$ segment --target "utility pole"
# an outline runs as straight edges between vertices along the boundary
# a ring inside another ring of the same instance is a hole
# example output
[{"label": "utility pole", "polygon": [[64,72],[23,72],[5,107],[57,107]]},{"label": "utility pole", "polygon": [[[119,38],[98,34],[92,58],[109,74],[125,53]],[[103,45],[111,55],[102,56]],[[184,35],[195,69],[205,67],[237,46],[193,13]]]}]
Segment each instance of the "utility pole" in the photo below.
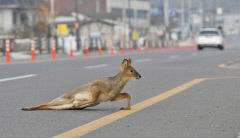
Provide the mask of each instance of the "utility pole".
[{"label": "utility pole", "polygon": [[181,17],[181,21],[182,31],[184,29],[185,23],[185,18],[184,11],[185,13],[184,4],[184,0],[181,0],[181,8],[182,12]]},{"label": "utility pole", "polygon": [[201,0],[200,3],[200,12],[199,10],[200,14],[201,20],[200,28],[203,28],[204,24],[204,20],[203,11],[204,13],[203,4]]},{"label": "utility pole", "polygon": [[169,37],[169,14],[168,16],[169,12],[169,0],[163,0],[164,15],[164,19],[165,33],[165,40],[168,41]]},{"label": "utility pole", "polygon": [[51,41],[49,41],[49,37],[47,42],[48,44],[48,52],[49,54],[52,48],[53,51],[53,47],[52,43],[54,39],[55,41],[55,20],[54,22],[55,16],[55,0],[51,0],[50,3],[50,20],[49,31],[50,29],[49,33],[48,38],[49,36]]},{"label": "utility pole", "polygon": [[168,27],[169,25],[169,15],[168,17],[169,10],[169,6],[168,8],[169,3],[168,0],[163,0],[164,16],[164,23],[165,27]]},{"label": "utility pole", "polygon": [[96,0],[96,13],[99,13],[100,11],[100,4],[99,0]]},{"label": "utility pole", "polygon": [[189,18],[188,16],[190,28],[190,37],[192,37],[192,31],[193,27],[192,22],[192,0],[188,0],[188,14]]},{"label": "utility pole", "polygon": [[51,35],[52,37],[55,36],[55,24],[54,26],[55,22],[54,24],[55,11],[54,13],[55,9],[54,10],[55,5],[55,0],[51,0],[50,2],[50,6],[51,10],[50,8],[51,18]]},{"label": "utility pole", "polygon": [[129,29],[129,42],[131,40],[132,32],[131,19],[131,5],[130,0],[128,0],[128,10],[126,11],[128,11],[127,15],[128,15]]},{"label": "utility pole", "polygon": [[182,31],[181,32],[182,36],[181,34],[182,37],[180,38],[185,39],[183,38],[183,34],[185,23],[185,14],[184,16],[185,10],[184,8],[185,0],[181,0],[181,11],[182,9],[181,18],[181,29]]},{"label": "utility pole", "polygon": [[192,0],[188,0],[188,14],[189,18],[188,16],[189,21],[190,26],[192,22]]},{"label": "utility pole", "polygon": [[75,16],[76,20],[75,24],[76,32],[76,41],[77,49],[79,52],[80,48],[80,44],[79,41],[80,43],[79,29],[79,25],[78,12],[78,0],[75,0],[75,14],[76,12]]}]

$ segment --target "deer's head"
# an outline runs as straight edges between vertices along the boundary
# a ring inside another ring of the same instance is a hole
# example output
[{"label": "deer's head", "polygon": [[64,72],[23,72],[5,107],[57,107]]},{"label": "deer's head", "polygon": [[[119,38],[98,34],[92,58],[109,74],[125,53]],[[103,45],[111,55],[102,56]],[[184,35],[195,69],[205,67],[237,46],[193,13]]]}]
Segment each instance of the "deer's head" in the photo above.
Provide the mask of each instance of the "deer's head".
[{"label": "deer's head", "polygon": [[123,73],[123,77],[126,79],[131,80],[136,80],[141,78],[141,75],[136,71],[134,67],[132,67],[131,63],[131,59],[124,59],[121,64],[121,72]]}]

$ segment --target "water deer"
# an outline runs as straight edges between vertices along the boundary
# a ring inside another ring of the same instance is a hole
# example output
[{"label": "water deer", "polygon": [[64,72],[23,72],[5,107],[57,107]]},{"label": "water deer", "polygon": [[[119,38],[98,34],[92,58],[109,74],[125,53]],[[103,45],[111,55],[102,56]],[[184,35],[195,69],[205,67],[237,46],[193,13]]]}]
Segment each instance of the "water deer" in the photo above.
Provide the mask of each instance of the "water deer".
[{"label": "water deer", "polygon": [[21,109],[24,110],[28,111],[33,110],[53,110],[74,109],[83,109],[89,107],[95,106],[103,102],[112,101],[127,100],[127,106],[121,109],[126,110],[130,110],[131,96],[127,93],[121,93],[121,91],[130,79],[131,80],[136,80],[141,78],[141,75],[132,67],[131,63],[131,59],[124,59],[121,64],[121,71],[116,75],[112,77],[107,77],[98,79],[89,83],[82,85],[77,88],[72,90],[53,100],[47,103],[37,106],[25,107]]}]

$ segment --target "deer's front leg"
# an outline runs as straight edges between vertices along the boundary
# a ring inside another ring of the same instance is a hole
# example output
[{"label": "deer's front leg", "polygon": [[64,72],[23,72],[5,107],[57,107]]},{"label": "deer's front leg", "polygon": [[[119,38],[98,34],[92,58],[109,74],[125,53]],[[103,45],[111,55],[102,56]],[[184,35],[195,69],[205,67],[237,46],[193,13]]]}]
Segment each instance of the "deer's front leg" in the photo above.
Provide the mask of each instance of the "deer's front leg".
[{"label": "deer's front leg", "polygon": [[130,103],[131,105],[131,96],[127,93],[121,93],[119,94],[113,99],[110,101],[118,101],[122,100],[127,99],[128,104],[127,105],[126,107],[120,109],[123,110],[130,110],[130,105],[131,107]]}]

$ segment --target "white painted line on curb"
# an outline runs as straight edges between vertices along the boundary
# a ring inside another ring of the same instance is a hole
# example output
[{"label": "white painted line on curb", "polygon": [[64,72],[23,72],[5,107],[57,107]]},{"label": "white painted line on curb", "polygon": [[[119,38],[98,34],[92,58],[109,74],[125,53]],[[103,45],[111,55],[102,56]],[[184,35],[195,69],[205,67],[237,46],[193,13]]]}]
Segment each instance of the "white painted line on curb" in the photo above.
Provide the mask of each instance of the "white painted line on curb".
[{"label": "white painted line on curb", "polygon": [[22,76],[12,77],[8,78],[0,79],[0,82],[4,82],[8,81],[21,79],[33,77],[38,75],[36,74],[29,74],[27,75]]},{"label": "white painted line on curb", "polygon": [[144,58],[146,59],[140,59],[135,61],[139,63],[142,62],[148,62],[152,60],[148,58]]},{"label": "white painted line on curb", "polygon": [[98,64],[100,65],[87,66],[83,67],[86,69],[100,68],[105,67],[108,65],[106,64]]}]

